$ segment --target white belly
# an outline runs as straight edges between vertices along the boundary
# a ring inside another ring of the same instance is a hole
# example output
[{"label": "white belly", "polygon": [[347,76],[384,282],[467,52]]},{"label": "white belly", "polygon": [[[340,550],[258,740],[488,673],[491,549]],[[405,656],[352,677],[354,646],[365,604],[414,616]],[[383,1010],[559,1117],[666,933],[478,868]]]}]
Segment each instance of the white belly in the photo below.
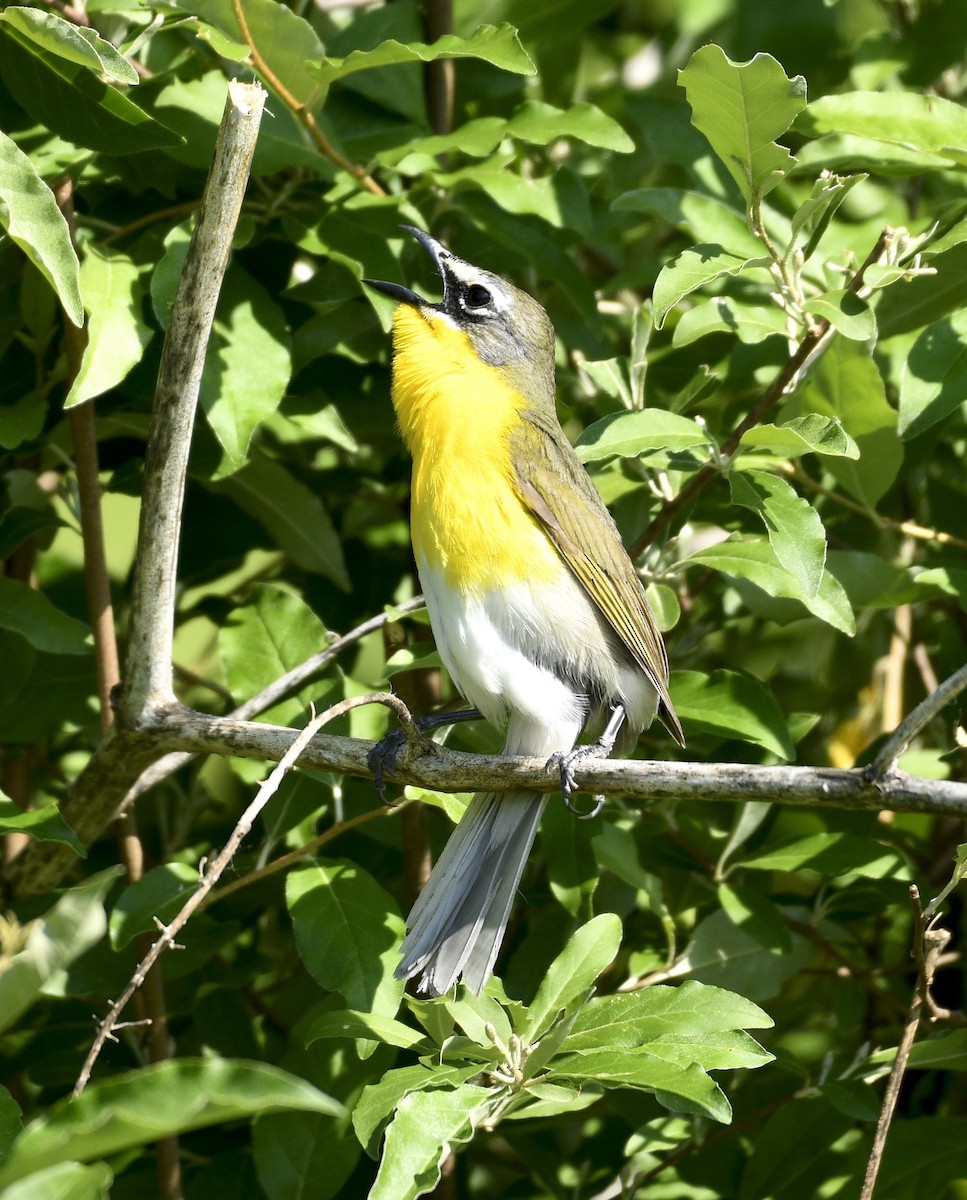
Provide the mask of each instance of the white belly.
[{"label": "white belly", "polygon": [[524,581],[478,593],[460,591],[445,585],[439,572],[418,560],[419,573],[438,650],[458,690],[494,725],[507,728],[505,753],[541,756],[571,750],[584,727],[592,704],[625,703],[630,725],[638,730],[650,722],[655,710],[655,694],[642,672],[615,652],[613,638],[582,586],[563,568],[558,582],[532,585]]}]

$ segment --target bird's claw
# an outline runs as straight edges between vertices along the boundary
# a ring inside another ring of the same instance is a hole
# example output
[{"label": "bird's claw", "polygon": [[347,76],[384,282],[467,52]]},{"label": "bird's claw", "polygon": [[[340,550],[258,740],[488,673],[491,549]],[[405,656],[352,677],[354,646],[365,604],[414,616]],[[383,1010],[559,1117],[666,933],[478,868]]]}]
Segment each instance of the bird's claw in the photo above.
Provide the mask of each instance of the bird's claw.
[{"label": "bird's claw", "polygon": [[405,731],[398,727],[389,731],[373,748],[367,756],[367,764],[373,775],[374,783],[380,801],[389,808],[393,803],[386,797],[386,774],[392,775],[398,757],[408,740]]},{"label": "bird's claw", "polygon": [[571,797],[577,789],[577,783],[575,775],[575,766],[584,759],[598,756],[597,746],[584,746],[567,753],[554,754],[549,761],[549,765],[553,764],[559,769],[562,797],[566,808],[579,819],[586,820],[596,817],[601,811],[605,802],[605,798],[602,794],[594,796],[594,806],[589,812],[583,812],[574,805]]}]

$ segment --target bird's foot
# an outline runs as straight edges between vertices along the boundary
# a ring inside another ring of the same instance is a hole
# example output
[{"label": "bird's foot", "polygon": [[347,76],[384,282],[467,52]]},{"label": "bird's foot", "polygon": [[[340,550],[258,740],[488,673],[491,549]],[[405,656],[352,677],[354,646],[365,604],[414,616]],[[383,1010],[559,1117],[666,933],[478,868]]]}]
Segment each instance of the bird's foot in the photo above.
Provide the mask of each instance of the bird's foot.
[{"label": "bird's foot", "polygon": [[469,720],[479,719],[481,715],[475,708],[463,711],[435,714],[412,718],[408,725],[391,730],[377,743],[367,756],[367,764],[372,772],[376,789],[380,799],[385,804],[389,804],[385,794],[386,777],[394,774],[400,754],[406,749],[408,758],[436,752],[436,747],[427,734],[438,728]]},{"label": "bird's foot", "polygon": [[606,727],[599,738],[593,743],[575,748],[568,752],[552,755],[548,765],[554,764],[560,772],[562,796],[566,807],[580,819],[591,819],[599,814],[605,803],[605,797],[601,795],[594,795],[594,807],[588,812],[582,812],[575,807],[571,798],[577,787],[575,772],[576,767],[585,760],[609,756],[614,747],[615,741],[626,714],[624,706],[620,704],[615,704]]}]

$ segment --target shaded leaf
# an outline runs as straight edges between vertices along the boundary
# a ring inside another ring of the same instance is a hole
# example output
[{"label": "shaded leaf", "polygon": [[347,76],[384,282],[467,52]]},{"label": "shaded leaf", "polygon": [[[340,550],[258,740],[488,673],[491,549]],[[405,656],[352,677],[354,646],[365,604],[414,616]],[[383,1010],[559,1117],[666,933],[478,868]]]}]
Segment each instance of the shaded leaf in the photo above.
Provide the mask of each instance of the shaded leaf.
[{"label": "shaded leaf", "polygon": [[347,860],[319,860],[294,869],[286,879],[286,901],[293,921],[296,944],[307,970],[323,988],[340,992],[351,1008],[381,1016],[395,1017],[405,986],[392,975],[399,961],[399,947],[406,932],[394,901],[363,868]]},{"label": "shaded leaf", "polygon": [[900,385],[898,431],[905,441],[916,437],[959,408],[967,395],[967,312],[960,311],[930,325],[919,335],[904,362]]},{"label": "shaded leaf", "polygon": [[307,1046],[318,1040],[332,1038],[374,1039],[401,1049],[411,1049],[427,1042],[426,1035],[394,1019],[375,1014],[350,1010],[339,1010],[323,1013],[310,1024],[305,1040]]},{"label": "shaded leaf", "polygon": [[4,1200],[37,1200],[41,1197],[45,1200],[108,1200],[110,1186],[114,1177],[107,1163],[85,1165],[75,1162],[60,1162],[32,1173],[28,1176],[9,1185],[3,1192]]},{"label": "shaded leaf", "polygon": [[678,671],[672,673],[670,687],[675,708],[687,729],[689,725],[720,735],[751,742],[786,760],[795,758],[795,749],[781,711],[767,689],[751,675],[737,671],[716,670],[707,675],[700,672]]},{"label": "shaded leaf", "polygon": [[175,916],[191,894],[198,889],[200,878],[198,867],[182,862],[170,862],[151,869],[140,879],[126,887],[113,907],[109,923],[111,942],[115,950],[123,948],[137,935],[146,931],[157,932],[155,918],[165,923]]},{"label": "shaded leaf", "polygon": [[872,839],[844,833],[822,832],[799,838],[794,838],[782,844],[737,861],[735,865],[750,869],[790,871],[808,870],[824,876],[843,875],[858,875],[873,879],[888,878],[909,878],[909,870],[897,850]]},{"label": "shaded leaf", "polygon": [[762,243],[752,232],[743,213],[716,198],[686,189],[665,187],[637,189],[623,194],[611,204],[614,211],[652,212],[691,237],[696,243],[718,245],[740,257],[753,258],[760,256],[763,251]]},{"label": "shaded leaf", "polygon": [[11,630],[23,637],[38,650],[55,654],[86,654],[90,652],[90,630],[86,625],[58,609],[40,592],[21,581],[0,576],[0,628]]},{"label": "shaded leaf", "polygon": [[23,811],[16,803],[0,793],[0,833],[20,832],[27,834],[38,841],[52,841],[66,843],[81,857],[86,857],[86,849],[77,837],[73,830],[62,817],[57,805],[49,804]]},{"label": "shaded leaf", "polygon": [[889,142],[941,156],[961,165],[967,164],[967,114],[961,105],[934,95],[924,96],[908,92],[853,91],[819,98],[809,104],[797,122],[797,128],[812,135],[840,133]]},{"label": "shaded leaf", "polygon": [[840,333],[847,338],[859,341],[867,341],[876,335],[876,323],[874,314],[867,302],[850,289],[844,288],[809,299],[804,306],[804,311],[826,319]]},{"label": "shaded leaf", "polygon": [[160,1063],[89,1085],[79,1097],[64,1099],[25,1127],[0,1175],[0,1187],[48,1165],[70,1159],[86,1161],[106,1157],[132,1147],[150,1144],[173,1134],[250,1117],[263,1112],[295,1109],[339,1116],[343,1106],[306,1081],[268,1064],[227,1059],[183,1059]]},{"label": "shaded leaf", "polygon": [[[24,948],[6,959],[0,967],[0,1029],[9,1028],[33,1003],[48,980],[97,943],[104,935],[107,925],[104,909],[104,897],[117,878],[118,869],[112,868],[98,874],[67,892],[40,918],[29,927]],[[46,1163],[42,1162],[28,1168],[34,1170]]]}]

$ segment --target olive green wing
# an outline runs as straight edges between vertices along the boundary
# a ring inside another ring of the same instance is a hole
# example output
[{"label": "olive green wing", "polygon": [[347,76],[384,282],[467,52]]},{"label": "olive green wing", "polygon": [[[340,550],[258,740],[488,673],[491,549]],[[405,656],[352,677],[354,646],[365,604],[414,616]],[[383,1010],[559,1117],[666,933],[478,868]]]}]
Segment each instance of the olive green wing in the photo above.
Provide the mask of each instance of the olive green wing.
[{"label": "olive green wing", "polygon": [[673,737],[684,746],[684,736],[668,692],[668,663],[665,648],[640,582],[612,518],[587,473],[559,426],[538,414],[527,414],[510,439],[520,498],[547,532],[560,554],[627,649],[655,687],[659,697],[658,716]]}]

